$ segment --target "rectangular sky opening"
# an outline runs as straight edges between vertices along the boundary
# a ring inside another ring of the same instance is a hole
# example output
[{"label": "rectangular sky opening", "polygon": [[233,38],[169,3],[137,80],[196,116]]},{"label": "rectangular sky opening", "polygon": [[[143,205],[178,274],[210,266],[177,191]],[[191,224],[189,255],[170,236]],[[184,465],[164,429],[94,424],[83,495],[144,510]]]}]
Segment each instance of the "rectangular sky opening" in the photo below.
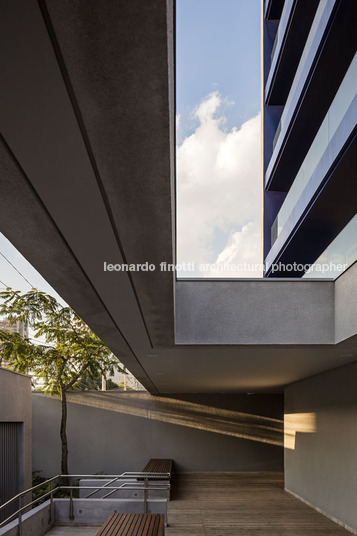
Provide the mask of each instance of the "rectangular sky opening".
[{"label": "rectangular sky opening", "polygon": [[177,257],[179,278],[234,278],[262,276],[261,225],[261,126],[260,109],[261,105],[260,64],[260,0],[176,0],[176,124],[177,140],[176,162],[177,176]]}]

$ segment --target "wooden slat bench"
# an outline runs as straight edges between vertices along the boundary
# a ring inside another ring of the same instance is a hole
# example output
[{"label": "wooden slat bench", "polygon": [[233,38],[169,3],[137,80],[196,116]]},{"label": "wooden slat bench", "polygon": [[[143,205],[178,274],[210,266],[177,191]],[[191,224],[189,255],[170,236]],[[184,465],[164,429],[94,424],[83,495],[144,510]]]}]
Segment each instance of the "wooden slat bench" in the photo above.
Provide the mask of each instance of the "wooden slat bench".
[{"label": "wooden slat bench", "polygon": [[[159,476],[165,477],[167,473],[167,479],[157,479],[157,484],[169,484],[168,489],[164,490],[161,492],[156,492],[156,497],[161,497],[170,500],[170,481],[172,473],[173,467],[173,459],[150,459],[141,472],[144,473],[155,473]],[[155,476],[148,476],[151,481],[155,481]],[[145,477],[139,477],[137,481],[143,481]]]},{"label": "wooden slat bench", "polygon": [[164,536],[164,514],[142,514],[120,513],[112,513],[105,522],[96,535],[97,536]]},{"label": "wooden slat bench", "polygon": [[171,476],[172,471],[173,467],[173,460],[171,459],[150,459],[142,471],[142,472],[161,473],[167,473]]}]

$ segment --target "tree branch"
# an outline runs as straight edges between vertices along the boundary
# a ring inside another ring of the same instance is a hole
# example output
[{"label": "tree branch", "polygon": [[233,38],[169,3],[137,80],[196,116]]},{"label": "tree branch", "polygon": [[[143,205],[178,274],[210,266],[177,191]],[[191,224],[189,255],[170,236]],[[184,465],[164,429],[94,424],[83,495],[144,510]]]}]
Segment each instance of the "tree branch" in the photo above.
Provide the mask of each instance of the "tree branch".
[{"label": "tree branch", "polygon": [[72,387],[75,383],[89,366],[90,364],[88,361],[79,371],[76,375],[69,383],[64,386],[64,390],[67,390]]}]

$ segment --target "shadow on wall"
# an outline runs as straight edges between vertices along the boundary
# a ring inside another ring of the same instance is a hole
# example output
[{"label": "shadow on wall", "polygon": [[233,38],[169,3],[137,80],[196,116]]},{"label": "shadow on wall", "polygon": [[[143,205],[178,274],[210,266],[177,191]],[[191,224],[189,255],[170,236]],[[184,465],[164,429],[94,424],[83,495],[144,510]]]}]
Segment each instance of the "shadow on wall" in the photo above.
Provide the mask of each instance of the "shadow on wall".
[{"label": "shadow on wall", "polygon": [[68,393],[68,402],[100,409],[178,425],[182,426],[250,440],[278,446],[284,446],[284,424],[282,420],[276,419],[214,407],[166,397],[154,397],[147,393],[126,393],[88,392],[83,393],[79,392]]}]

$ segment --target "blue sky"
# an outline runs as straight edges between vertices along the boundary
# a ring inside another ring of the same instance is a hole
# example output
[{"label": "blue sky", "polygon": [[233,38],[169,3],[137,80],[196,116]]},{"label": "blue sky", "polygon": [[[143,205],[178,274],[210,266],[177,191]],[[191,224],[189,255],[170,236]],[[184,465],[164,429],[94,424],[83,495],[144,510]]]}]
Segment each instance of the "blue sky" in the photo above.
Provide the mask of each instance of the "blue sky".
[{"label": "blue sky", "polygon": [[225,273],[198,268],[202,263],[223,264],[251,263],[255,265],[262,262],[261,241],[261,188],[260,65],[260,0],[177,0],[176,73],[177,157],[176,161],[177,181],[177,263],[194,263],[197,269],[189,273],[179,272],[178,277],[261,277],[261,268],[243,269],[237,268]]},{"label": "blue sky", "polygon": [[177,0],[176,23],[177,32],[176,41],[176,84],[177,96],[176,101],[177,113],[181,115],[182,136],[186,135],[193,127],[189,120],[190,113],[204,98],[214,90],[218,90],[224,99],[236,103],[226,109],[227,128],[238,127],[245,121],[258,113],[260,106],[260,0]]}]

